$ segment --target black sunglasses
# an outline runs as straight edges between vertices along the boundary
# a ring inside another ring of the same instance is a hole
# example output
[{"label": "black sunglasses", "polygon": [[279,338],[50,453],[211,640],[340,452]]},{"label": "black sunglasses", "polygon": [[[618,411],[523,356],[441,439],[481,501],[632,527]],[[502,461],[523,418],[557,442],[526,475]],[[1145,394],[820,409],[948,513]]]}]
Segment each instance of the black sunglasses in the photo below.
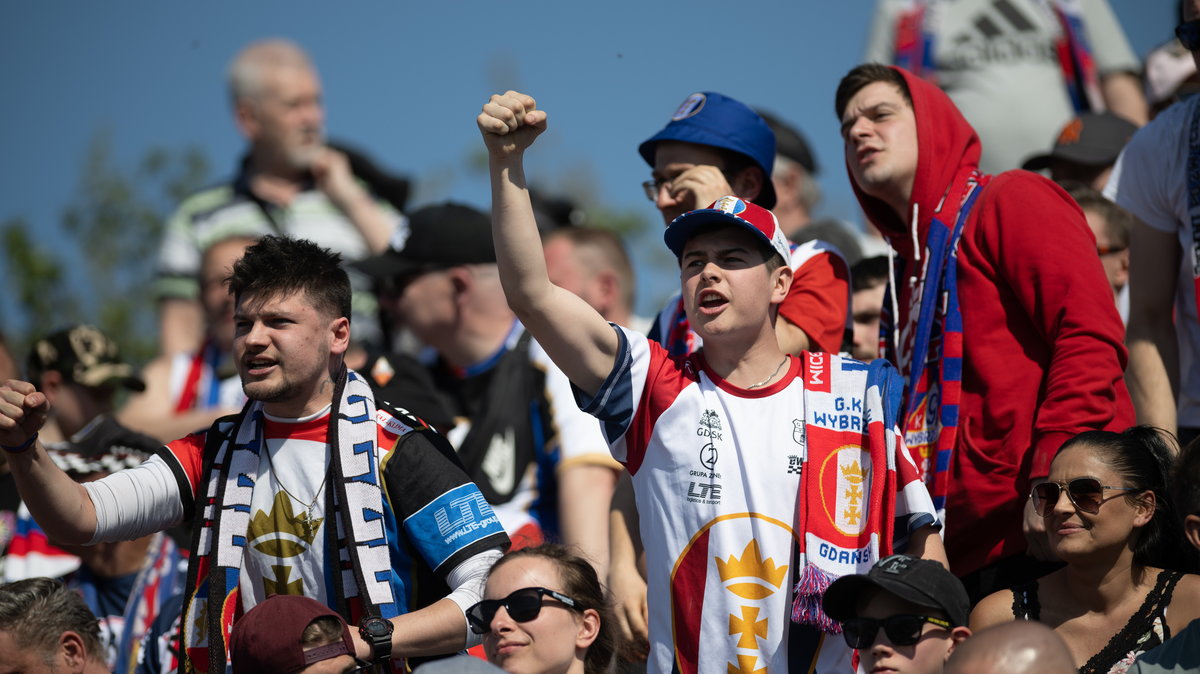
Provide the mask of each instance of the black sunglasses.
[{"label": "black sunglasses", "polygon": [[1118,496],[1104,497],[1104,490],[1131,491],[1141,491],[1137,488],[1102,485],[1097,478],[1081,477],[1065,482],[1046,482],[1034,486],[1031,495],[1035,512],[1042,517],[1049,516],[1060,499],[1061,492],[1065,489],[1068,497],[1073,506],[1082,512],[1089,514],[1097,514],[1102,503]]},{"label": "black sunglasses", "polygon": [[1196,51],[1200,50],[1200,20],[1193,20],[1178,25],[1175,29],[1175,34],[1183,46],[1190,51]]},{"label": "black sunglasses", "polygon": [[548,596],[575,610],[582,610],[577,601],[555,591],[540,587],[529,587],[516,590],[503,599],[495,600],[483,600],[470,607],[465,613],[471,629],[475,634],[484,634],[490,631],[490,625],[499,608],[503,606],[513,620],[523,623],[536,619],[540,612],[543,596]]},{"label": "black sunglasses", "polygon": [[878,630],[882,626],[891,644],[897,646],[906,646],[915,644],[920,640],[924,624],[929,623],[947,629],[954,627],[950,621],[935,617],[903,614],[891,616],[884,619],[852,618],[843,622],[843,635],[849,647],[855,649],[869,649],[875,642]]}]

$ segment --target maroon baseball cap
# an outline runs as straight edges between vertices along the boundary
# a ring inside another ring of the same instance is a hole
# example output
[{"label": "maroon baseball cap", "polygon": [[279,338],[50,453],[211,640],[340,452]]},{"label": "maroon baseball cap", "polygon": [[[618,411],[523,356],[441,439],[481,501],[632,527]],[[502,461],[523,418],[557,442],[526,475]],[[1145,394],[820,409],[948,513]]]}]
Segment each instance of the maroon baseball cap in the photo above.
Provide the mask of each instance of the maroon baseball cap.
[{"label": "maroon baseball cap", "polygon": [[[287,674],[299,671],[315,663],[342,655],[354,656],[355,652],[351,633],[344,619],[338,614],[319,602],[307,597],[286,595],[274,595],[250,609],[233,627],[230,643],[230,655],[233,674],[253,674],[257,672],[276,672]],[[326,616],[335,618],[341,626],[342,633],[339,641],[306,650],[300,645],[303,631],[315,620]]]},{"label": "maroon baseball cap", "polygon": [[790,245],[773,213],[765,208],[731,195],[719,198],[707,208],[693,210],[676,217],[665,230],[664,240],[676,257],[681,258],[686,243],[700,226],[711,224],[725,224],[738,226],[752,233],[781,257],[786,264],[790,258]]}]

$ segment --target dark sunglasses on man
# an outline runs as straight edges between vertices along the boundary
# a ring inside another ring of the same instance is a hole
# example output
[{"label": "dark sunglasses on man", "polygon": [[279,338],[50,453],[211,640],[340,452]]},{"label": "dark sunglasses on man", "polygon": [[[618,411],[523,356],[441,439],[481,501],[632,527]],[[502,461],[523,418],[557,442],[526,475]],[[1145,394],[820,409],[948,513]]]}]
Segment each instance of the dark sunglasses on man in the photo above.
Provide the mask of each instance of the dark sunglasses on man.
[{"label": "dark sunglasses on man", "polygon": [[888,639],[893,646],[909,646],[917,643],[921,638],[924,624],[929,623],[948,630],[953,628],[952,623],[945,619],[927,616],[902,614],[879,619],[857,617],[848,619],[843,622],[843,635],[848,647],[855,649],[868,649],[875,643],[879,628],[882,627]]},{"label": "dark sunglasses on man", "polygon": [[532,621],[537,618],[543,605],[543,597],[548,597],[558,601],[570,610],[582,611],[583,609],[576,600],[555,591],[542,587],[529,587],[516,590],[503,599],[483,600],[467,609],[466,615],[470,628],[477,634],[485,634],[490,631],[492,621],[499,608],[503,606],[514,621],[521,623]]},{"label": "dark sunglasses on man", "polygon": [[1097,478],[1081,477],[1065,482],[1045,482],[1034,486],[1031,495],[1035,512],[1042,517],[1049,517],[1060,498],[1061,493],[1065,490],[1072,505],[1080,511],[1087,514],[1097,514],[1103,503],[1120,495],[1114,495],[1106,498],[1103,493],[1107,490],[1120,491],[1141,491],[1137,488],[1102,485]]},{"label": "dark sunglasses on man", "polygon": [[1190,51],[1200,51],[1200,20],[1192,20],[1178,25],[1175,29],[1175,34],[1183,46]]}]

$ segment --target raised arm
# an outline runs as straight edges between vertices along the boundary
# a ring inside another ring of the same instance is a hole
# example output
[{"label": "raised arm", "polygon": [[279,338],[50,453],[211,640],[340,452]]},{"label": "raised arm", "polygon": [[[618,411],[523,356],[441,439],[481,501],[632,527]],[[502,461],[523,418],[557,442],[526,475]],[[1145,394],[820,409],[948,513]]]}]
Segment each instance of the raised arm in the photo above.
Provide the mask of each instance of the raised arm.
[{"label": "raised arm", "polygon": [[612,369],[618,346],[617,334],[591,306],[575,295],[549,283],[542,246],[529,197],[523,169],[523,153],[546,128],[547,113],[538,109],[533,98],[513,91],[501,95],[493,95],[477,119],[488,153],[493,200],[492,213],[494,242],[501,280],[509,305],[547,353],[573,383],[589,395],[594,395]]},{"label": "raised arm", "polygon": [[47,419],[50,406],[46,397],[29,382],[10,380],[0,387],[0,441],[20,495],[35,520],[54,542],[64,544],[86,544],[94,537],[97,523],[94,506],[84,487],[73,480],[54,463],[36,436]]}]

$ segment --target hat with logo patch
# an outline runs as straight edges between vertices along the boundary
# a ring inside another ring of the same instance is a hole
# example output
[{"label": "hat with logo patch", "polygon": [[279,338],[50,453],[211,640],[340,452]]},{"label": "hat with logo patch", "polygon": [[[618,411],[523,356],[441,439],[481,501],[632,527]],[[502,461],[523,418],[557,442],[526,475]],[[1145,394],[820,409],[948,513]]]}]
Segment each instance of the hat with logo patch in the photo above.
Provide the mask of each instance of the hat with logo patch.
[{"label": "hat with logo patch", "polygon": [[882,590],[917,606],[941,611],[954,626],[966,626],[970,610],[970,602],[963,583],[938,562],[900,554],[879,560],[867,573],[844,576],[833,582],[825,592],[823,603],[826,614],[835,620],[843,621],[857,616],[860,599],[864,591],[870,589]]},{"label": "hat with logo patch", "polygon": [[765,121],[753,110],[739,101],[715,92],[700,92],[692,94],[681,103],[663,129],[639,145],[639,153],[650,166],[654,167],[657,144],[662,141],[677,141],[709,146],[736,152],[749,158],[763,171],[765,178],[761,192],[756,199],[757,204],[769,209],[775,205],[776,195],[771,179],[776,150],[775,135]]},{"label": "hat with logo patch", "polygon": [[[286,674],[299,671],[315,663],[343,655],[355,656],[355,648],[349,627],[341,616],[316,600],[307,597],[294,595],[274,595],[256,605],[234,624],[230,640],[230,657],[233,674],[250,674],[258,672],[278,672]],[[340,638],[330,643],[306,649],[302,644],[302,635],[310,624],[323,617],[335,618],[341,629]]]},{"label": "hat with logo patch", "polygon": [[136,391],[145,391],[145,382],[134,374],[132,366],[122,360],[116,343],[96,327],[89,325],[78,325],[51,334],[37,341],[31,350],[27,363],[27,376],[35,383],[48,371],[59,371],[66,380],[90,388],[117,385]]},{"label": "hat with logo patch", "polygon": [[1034,171],[1049,168],[1053,160],[1057,159],[1088,166],[1103,166],[1114,162],[1137,128],[1133,123],[1110,112],[1082,114],[1072,120],[1060,131],[1054,148],[1048,153],[1031,157],[1022,164],[1023,169]]},{"label": "hat with logo patch", "polygon": [[732,195],[722,197],[706,208],[693,210],[675,218],[665,230],[664,239],[667,245],[677,258],[681,258],[685,245],[698,227],[711,224],[726,224],[741,227],[754,234],[782,258],[785,263],[790,259],[790,245],[772,211]]},{"label": "hat with logo patch", "polygon": [[482,212],[460,203],[446,202],[425,207],[411,214],[407,226],[398,227],[390,242],[388,250],[378,255],[350,265],[378,281],[428,270],[443,269],[460,265],[495,263],[496,259],[492,237],[490,217]]}]

